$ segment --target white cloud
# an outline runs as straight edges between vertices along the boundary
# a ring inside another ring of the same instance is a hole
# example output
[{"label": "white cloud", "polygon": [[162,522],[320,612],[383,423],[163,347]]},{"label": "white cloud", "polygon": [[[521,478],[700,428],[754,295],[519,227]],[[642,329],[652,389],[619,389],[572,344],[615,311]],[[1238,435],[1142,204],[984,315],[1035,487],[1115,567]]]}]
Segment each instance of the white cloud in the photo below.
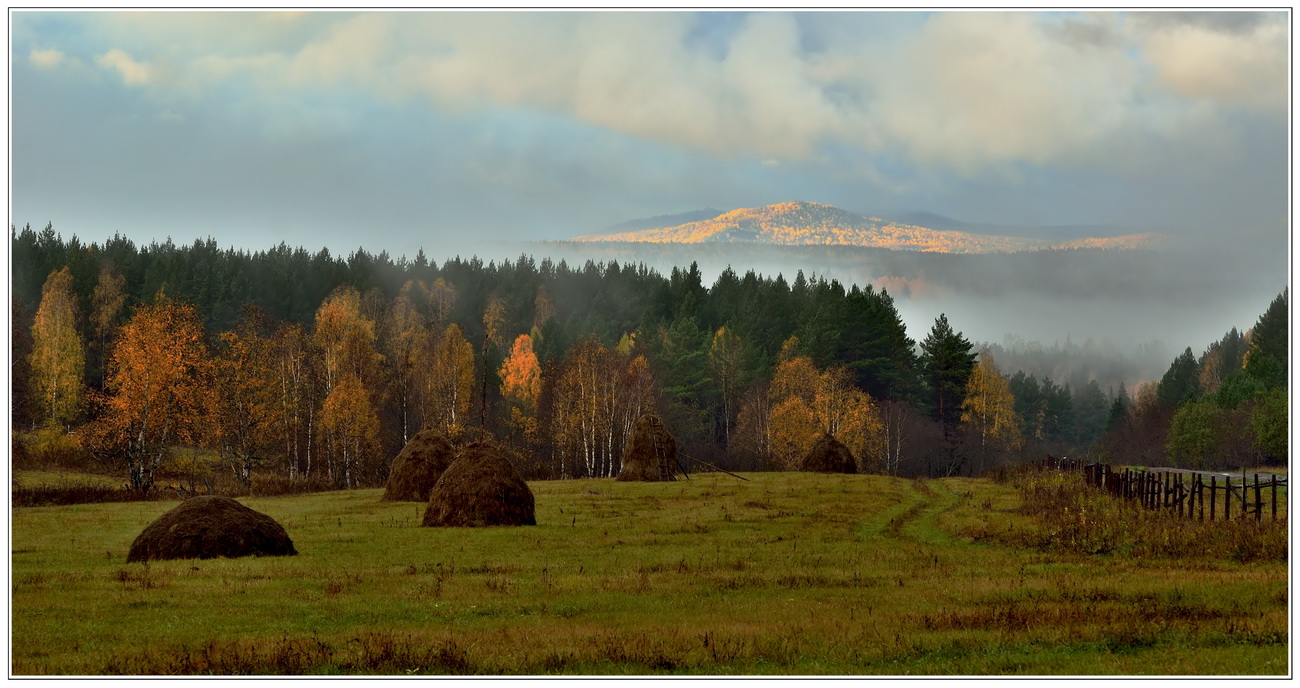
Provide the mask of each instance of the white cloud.
[{"label": "white cloud", "polygon": [[58,50],[50,49],[46,50],[32,50],[29,55],[29,60],[34,66],[47,69],[59,66],[65,59],[65,54]]},{"label": "white cloud", "polygon": [[[198,97],[222,85],[247,86],[241,111],[292,106],[298,92],[401,100],[420,97],[439,108],[501,107],[538,110],[677,147],[762,160],[808,159],[828,144],[975,175],[1016,165],[1094,165],[1099,150],[1133,138],[1179,136],[1189,116],[1204,121],[1203,107],[1250,107],[1285,111],[1288,26],[1285,21],[1237,22],[1229,31],[1211,22],[1129,21],[1120,13],[1070,15],[1035,12],[941,12],[903,22],[888,13],[852,12],[830,16],[758,12],[733,23],[705,49],[691,38],[700,18],[680,12],[406,12],[281,14],[276,13],[114,13],[109,23],[116,46],[161,57],[150,64],[116,48],[98,59],[130,85],[161,84]],[[239,35],[228,42],[213,39],[232,30]]]},{"label": "white cloud", "polygon": [[98,63],[105,67],[117,70],[121,75],[125,84],[130,85],[145,85],[154,80],[155,70],[150,65],[138,62],[131,58],[124,50],[114,49],[97,58]]},{"label": "white cloud", "polygon": [[1246,105],[1282,114],[1286,111],[1289,31],[1285,15],[1275,15],[1243,29],[1193,23],[1162,24],[1139,32],[1145,56],[1155,67],[1159,81],[1176,93],[1187,98],[1213,100],[1228,105]]}]

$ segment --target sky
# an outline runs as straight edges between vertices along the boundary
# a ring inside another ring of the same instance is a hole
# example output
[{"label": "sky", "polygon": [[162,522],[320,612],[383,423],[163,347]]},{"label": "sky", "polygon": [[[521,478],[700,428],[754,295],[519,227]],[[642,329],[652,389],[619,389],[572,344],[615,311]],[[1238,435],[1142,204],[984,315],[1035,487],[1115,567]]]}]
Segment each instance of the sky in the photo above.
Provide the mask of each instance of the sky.
[{"label": "sky", "polygon": [[1289,25],[1287,12],[750,12],[612,11],[156,12],[9,11],[10,222],[100,242],[118,232],[140,243],[211,237],[222,245],[260,251],[280,243],[347,254],[358,247],[398,255],[452,255],[470,240],[562,240],[630,220],[706,208],[725,210],[795,200],[825,203],[873,216],[925,211],[973,223],[1023,226],[1101,224],[1152,227],[1180,239],[1286,251],[1289,225]]}]

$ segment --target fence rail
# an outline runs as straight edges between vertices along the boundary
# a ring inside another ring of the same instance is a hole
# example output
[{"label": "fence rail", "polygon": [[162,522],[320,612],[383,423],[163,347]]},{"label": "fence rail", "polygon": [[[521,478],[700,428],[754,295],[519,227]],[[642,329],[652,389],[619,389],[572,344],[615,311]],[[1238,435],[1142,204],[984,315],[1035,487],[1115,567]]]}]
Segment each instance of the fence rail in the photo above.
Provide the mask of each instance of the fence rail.
[{"label": "fence rail", "polygon": [[[1143,508],[1172,510],[1182,517],[1204,520],[1253,518],[1261,521],[1267,512],[1273,520],[1287,519],[1287,506],[1283,506],[1279,517],[1279,505],[1286,496],[1287,479],[1270,473],[1261,481],[1261,474],[1255,472],[1252,479],[1244,476],[1236,483],[1231,475],[1169,470],[1137,470],[1126,468],[1121,472],[1106,464],[1088,464],[1082,466],[1086,482],[1117,497],[1137,501]],[[1064,470],[1074,470],[1077,466],[1057,466]]]}]

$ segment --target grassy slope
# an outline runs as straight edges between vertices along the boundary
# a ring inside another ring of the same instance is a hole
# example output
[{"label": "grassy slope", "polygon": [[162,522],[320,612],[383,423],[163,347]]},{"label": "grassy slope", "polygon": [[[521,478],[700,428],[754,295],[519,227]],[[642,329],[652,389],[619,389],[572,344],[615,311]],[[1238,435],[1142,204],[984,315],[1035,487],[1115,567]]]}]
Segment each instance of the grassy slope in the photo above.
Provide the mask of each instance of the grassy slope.
[{"label": "grassy slope", "polygon": [[1033,527],[1013,510],[1019,501],[1012,489],[977,480],[910,481],[874,476],[754,474],[748,483],[718,474],[665,485],[595,480],[532,483],[538,507],[536,528],[419,529],[420,504],[379,502],[379,489],[243,501],[283,523],[301,553],[298,557],[124,564],[133,537],[174,503],[104,504],[12,510],[12,672],[16,674],[183,673],[542,673],[909,674],[1287,674],[1287,572],[1286,565],[1051,554],[963,537],[960,533]]}]

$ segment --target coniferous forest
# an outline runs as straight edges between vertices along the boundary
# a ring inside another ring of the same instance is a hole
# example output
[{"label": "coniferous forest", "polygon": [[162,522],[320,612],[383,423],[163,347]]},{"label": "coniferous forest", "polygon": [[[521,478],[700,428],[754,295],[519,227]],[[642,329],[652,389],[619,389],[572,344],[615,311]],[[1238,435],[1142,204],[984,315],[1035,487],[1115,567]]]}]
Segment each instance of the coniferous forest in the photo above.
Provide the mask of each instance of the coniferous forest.
[{"label": "coniferous forest", "polygon": [[346,488],[383,484],[392,459],[418,430],[431,426],[459,441],[487,432],[517,448],[518,469],[529,479],[617,476],[627,435],[642,414],[657,413],[675,436],[689,471],[695,458],[731,470],[794,470],[816,440],[829,433],[851,450],[861,471],[907,476],[977,475],[996,467],[1064,455],[1133,464],[1217,468],[1284,462],[1287,455],[1287,294],[1283,291],[1247,331],[1232,330],[1197,354],[1189,344],[1161,379],[1130,389],[1067,382],[999,368],[995,350],[978,348],[940,312],[927,332],[907,332],[887,291],[798,274],[788,277],[726,271],[708,285],[694,263],[662,274],[642,264],[588,261],[580,266],[522,255],[514,260],[399,258],[358,250],[347,257],[285,246],[258,252],[219,247],[212,239],[178,247],[169,241],[140,247],[121,235],[99,245],[29,227],[11,229],[11,407],[15,457],[52,451],[117,472],[134,488],[148,490],[161,480],[232,478],[244,489],[261,478]]}]

